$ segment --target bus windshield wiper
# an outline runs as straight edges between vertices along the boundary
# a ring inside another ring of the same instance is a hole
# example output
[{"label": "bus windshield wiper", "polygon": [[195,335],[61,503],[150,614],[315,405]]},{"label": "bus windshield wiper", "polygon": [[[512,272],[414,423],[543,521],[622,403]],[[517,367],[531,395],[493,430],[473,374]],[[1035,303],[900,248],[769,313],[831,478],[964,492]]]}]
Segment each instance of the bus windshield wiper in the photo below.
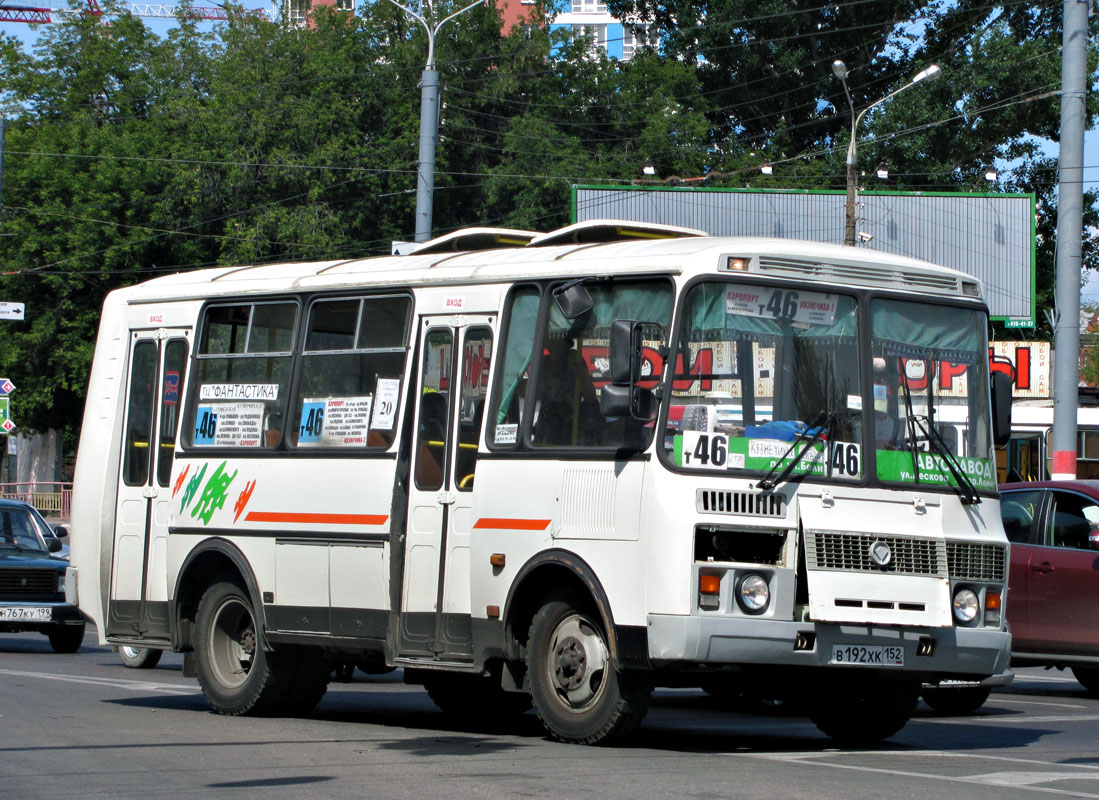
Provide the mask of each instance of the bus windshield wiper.
[{"label": "bus windshield wiper", "polygon": [[[790,447],[763,478],[756,484],[759,488],[766,491],[774,489],[777,485],[785,482],[813,445],[821,441],[830,431],[835,417],[835,413],[827,410],[823,410],[818,414],[814,423],[799,434]],[[776,477],[780,464],[789,457],[799,444],[804,445]]]},{"label": "bus windshield wiper", "polygon": [[[979,504],[981,500],[974,485],[962,470],[955,456],[942,438],[938,431],[926,416],[918,415],[910,415],[907,422],[922,432],[928,443],[930,450],[936,455],[940,457],[954,478],[955,483],[950,485],[956,490],[963,504]],[[918,461],[918,454],[914,453],[914,461]]]}]

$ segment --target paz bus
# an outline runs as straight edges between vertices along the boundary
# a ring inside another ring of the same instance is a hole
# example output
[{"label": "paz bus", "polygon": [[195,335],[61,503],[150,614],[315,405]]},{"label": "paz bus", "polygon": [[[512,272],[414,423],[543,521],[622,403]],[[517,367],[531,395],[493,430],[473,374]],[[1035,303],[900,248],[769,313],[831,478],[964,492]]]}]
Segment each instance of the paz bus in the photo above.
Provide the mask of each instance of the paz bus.
[{"label": "paz bus", "polygon": [[[989,383],[986,310],[979,282],[953,270],[865,249],[761,238],[715,238],[687,228],[595,220],[546,233],[470,228],[421,244],[411,255],[210,269],[163,277],[110,293],[103,306],[76,465],[68,594],[96,624],[104,645],[180,652],[213,709],[223,714],[306,713],[322,699],[334,663],[402,671],[445,711],[481,721],[534,709],[551,736],[569,742],[598,744],[639,726],[654,686],[700,686],[715,694],[795,686],[818,729],[844,742],[878,741],[906,725],[922,687],[994,680],[1008,667],[1009,638],[1004,619],[1007,544],[1000,519],[992,449],[1005,430],[1004,393]],[[936,414],[948,402],[965,414],[964,457],[936,435]],[[955,392],[940,397],[930,375],[949,368]]]}]

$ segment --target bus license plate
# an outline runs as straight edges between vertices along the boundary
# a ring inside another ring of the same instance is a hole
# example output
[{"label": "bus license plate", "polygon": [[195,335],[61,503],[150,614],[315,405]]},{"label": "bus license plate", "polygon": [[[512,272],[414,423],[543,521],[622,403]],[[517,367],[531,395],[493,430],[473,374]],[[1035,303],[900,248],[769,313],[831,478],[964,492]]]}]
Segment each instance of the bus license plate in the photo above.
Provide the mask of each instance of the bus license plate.
[{"label": "bus license plate", "polygon": [[52,609],[49,607],[4,607],[0,609],[0,620],[21,621],[50,621],[52,618]]},{"label": "bus license plate", "polygon": [[854,665],[904,667],[904,648],[896,646],[875,646],[833,645],[830,664],[849,664]]}]

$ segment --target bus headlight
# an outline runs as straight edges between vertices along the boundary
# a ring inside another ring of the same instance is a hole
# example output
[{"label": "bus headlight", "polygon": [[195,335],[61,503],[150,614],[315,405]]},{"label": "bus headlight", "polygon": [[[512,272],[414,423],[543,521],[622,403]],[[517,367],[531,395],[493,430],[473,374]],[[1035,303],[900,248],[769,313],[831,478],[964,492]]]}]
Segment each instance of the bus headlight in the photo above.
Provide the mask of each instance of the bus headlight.
[{"label": "bus headlight", "polygon": [[740,578],[736,586],[736,600],[744,612],[751,614],[758,614],[763,612],[769,604],[769,588],[766,579],[759,574],[749,573]]},{"label": "bus headlight", "polygon": [[967,624],[973,621],[976,617],[980,609],[979,600],[975,592],[970,589],[962,588],[955,593],[953,601],[953,613],[957,622],[961,624]]}]

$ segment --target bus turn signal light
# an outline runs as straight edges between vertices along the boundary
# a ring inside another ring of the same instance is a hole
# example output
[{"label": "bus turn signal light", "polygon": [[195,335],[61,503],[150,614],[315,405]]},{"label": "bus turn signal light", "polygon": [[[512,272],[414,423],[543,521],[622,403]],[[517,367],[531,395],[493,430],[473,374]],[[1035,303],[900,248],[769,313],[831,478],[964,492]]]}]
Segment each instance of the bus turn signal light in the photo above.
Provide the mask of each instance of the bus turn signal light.
[{"label": "bus turn signal light", "polygon": [[503,568],[506,563],[506,558],[504,553],[494,553],[490,555],[490,563],[492,567]]},{"label": "bus turn signal light", "polygon": [[700,574],[699,579],[699,592],[703,595],[716,595],[720,594],[720,590],[721,576],[713,574]]},{"label": "bus turn signal light", "polygon": [[986,591],[985,606],[986,610],[999,610],[1001,607],[1001,597],[1000,592]]}]

